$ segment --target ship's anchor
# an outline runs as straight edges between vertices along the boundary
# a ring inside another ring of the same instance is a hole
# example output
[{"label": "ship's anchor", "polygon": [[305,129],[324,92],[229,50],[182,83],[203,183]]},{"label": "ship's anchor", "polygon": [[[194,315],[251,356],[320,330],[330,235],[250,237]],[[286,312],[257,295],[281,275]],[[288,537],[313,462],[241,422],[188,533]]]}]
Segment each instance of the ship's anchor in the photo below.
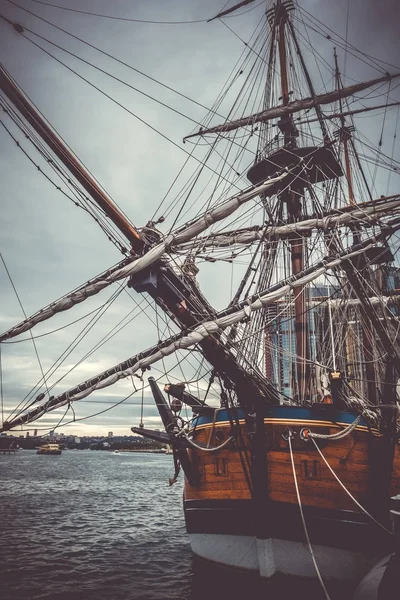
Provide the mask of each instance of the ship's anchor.
[{"label": "ship's anchor", "polygon": [[132,431],[139,434],[164,444],[172,446],[174,457],[175,471],[173,477],[169,479],[170,486],[175,483],[181,468],[182,468],[190,485],[197,485],[199,477],[195,471],[187,451],[188,445],[186,439],[179,435],[183,430],[185,423],[176,413],[180,411],[182,407],[182,403],[178,400],[172,402],[170,407],[153,377],[149,377],[148,381],[159,413],[166,432],[161,432],[133,427]]},{"label": "ship's anchor", "polygon": [[171,486],[176,482],[180,472],[181,468],[179,460],[176,452],[174,448],[173,452],[173,456],[175,469],[173,477],[168,480],[169,481],[169,485]]}]

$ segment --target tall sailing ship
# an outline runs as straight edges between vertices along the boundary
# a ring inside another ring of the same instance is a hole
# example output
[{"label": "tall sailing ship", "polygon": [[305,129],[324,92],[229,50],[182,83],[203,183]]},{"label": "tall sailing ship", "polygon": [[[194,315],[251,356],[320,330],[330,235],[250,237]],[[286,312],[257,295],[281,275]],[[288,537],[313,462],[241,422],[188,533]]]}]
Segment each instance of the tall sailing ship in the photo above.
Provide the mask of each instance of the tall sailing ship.
[{"label": "tall sailing ship", "polygon": [[[398,180],[398,162],[379,147],[363,148],[356,126],[358,117],[379,118],[400,109],[395,90],[398,73],[368,56],[374,77],[344,84],[339,54],[344,42],[293,0],[276,0],[265,7],[256,30],[212,109],[185,139],[191,157],[205,146],[207,151],[190,172],[188,159],[158,212],[142,227],[134,227],[26,96],[6,68],[0,68],[1,105],[12,128],[20,130],[53,168],[79,203],[89,198],[88,211],[96,204],[96,219],[112,239],[116,228],[126,241],[123,260],[4,332],[0,338],[3,344],[116,283],[150,299],[157,317],[165,312],[166,329],[156,328],[155,344],[69,389],[48,393],[44,384],[3,423],[2,432],[25,426],[56,408],[78,406],[80,399],[130,377],[139,391],[149,387],[166,431],[132,426],[133,432],[171,446],[174,463],[173,485],[181,469],[185,472],[183,505],[188,535],[194,554],[214,562],[256,571],[267,579],[278,573],[330,579],[358,579],[394,546],[389,519],[389,497],[400,493],[400,458],[397,385],[400,374],[399,320],[400,274],[397,258],[400,223],[400,194],[387,194],[383,172]],[[326,86],[316,85],[310,65],[315,55],[308,46],[307,27],[336,42]],[[214,308],[202,290],[218,285],[219,272],[235,268],[230,301],[222,311]],[[245,0],[215,16],[221,20],[253,3]],[[225,111],[225,100],[233,90],[237,95],[229,112]],[[156,380],[151,371],[158,362],[163,370]],[[23,36],[25,27],[7,20]],[[197,367],[197,379],[191,375],[193,362]]]}]

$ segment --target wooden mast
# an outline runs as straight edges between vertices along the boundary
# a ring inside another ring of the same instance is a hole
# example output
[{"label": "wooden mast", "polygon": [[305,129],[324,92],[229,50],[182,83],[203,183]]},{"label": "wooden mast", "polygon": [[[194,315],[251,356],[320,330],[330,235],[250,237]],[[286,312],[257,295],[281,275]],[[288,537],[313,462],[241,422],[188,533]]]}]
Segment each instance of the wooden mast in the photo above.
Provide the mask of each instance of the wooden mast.
[{"label": "wooden mast", "polygon": [[[341,139],[343,142],[345,162],[346,176],[348,186],[348,190],[349,204],[354,207],[355,201],[353,184],[351,167],[349,153],[348,143],[351,137],[350,128],[346,127],[345,120],[343,113],[343,105],[342,100],[339,96],[340,115],[341,127]],[[337,57],[336,48],[334,48],[335,70],[335,76],[338,89],[342,88],[341,87],[340,72],[339,70]]]},{"label": "wooden mast", "polygon": [[[367,383],[368,397],[373,404],[377,404],[376,375],[373,363],[374,358],[373,349],[373,337],[372,330],[366,323],[362,330],[363,353],[365,360],[365,371]],[[339,98],[341,128],[340,133],[340,138],[343,143],[345,164],[346,176],[348,188],[348,197],[350,206],[355,206],[355,201],[352,171],[348,145],[351,138],[352,127],[346,126],[345,118],[343,115],[343,103],[341,98]],[[341,76],[338,63],[336,48],[334,48],[335,71],[335,75],[337,87],[340,90],[342,86]],[[359,226],[352,227],[354,244],[361,242]],[[367,266],[365,260],[360,258],[364,262],[363,267]]]},{"label": "wooden mast", "polygon": [[[309,384],[309,370],[307,366],[308,351],[307,338],[307,326],[305,310],[305,290],[303,286],[293,288],[295,315],[296,362],[296,369],[299,400],[304,400]],[[287,60],[285,36],[286,26],[288,19],[288,11],[293,8],[291,3],[278,0],[275,9],[275,16],[274,25],[278,27],[278,42],[282,99],[283,107],[289,104],[289,89],[287,67]],[[280,194],[280,198],[286,203],[289,220],[293,222],[301,220],[302,209],[301,202],[302,186],[296,185]],[[304,239],[299,236],[289,240],[291,251],[291,268],[294,275],[302,271],[304,267]],[[284,136],[284,147],[288,149],[297,147],[296,137],[298,133],[293,121],[292,114],[287,114],[277,123]]]}]

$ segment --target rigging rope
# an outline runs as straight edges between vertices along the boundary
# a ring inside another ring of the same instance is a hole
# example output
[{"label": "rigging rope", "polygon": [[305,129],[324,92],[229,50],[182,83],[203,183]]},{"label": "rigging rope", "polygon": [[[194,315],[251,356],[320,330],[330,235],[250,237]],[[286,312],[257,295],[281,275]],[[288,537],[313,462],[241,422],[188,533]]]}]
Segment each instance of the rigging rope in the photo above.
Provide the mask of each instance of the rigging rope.
[{"label": "rigging rope", "polygon": [[53,23],[31,11],[10,0],[6,0],[11,4],[28,13],[45,23],[73,38],[94,49],[102,54],[123,65],[153,82],[185,99],[209,112],[222,117],[222,115],[220,115],[196,100],[163,83],[155,78],[150,76],[142,71],[123,61],[85,40]]},{"label": "rigging rope", "polygon": [[[63,427],[76,422],[90,419],[96,416],[103,414],[124,403],[136,393],[137,389],[136,388],[133,392],[121,400],[117,402],[112,403],[112,405],[107,408],[103,410],[85,417],[76,418],[63,424]],[[166,373],[161,371],[161,375],[156,379],[157,383],[162,377],[168,376],[174,367],[171,367]],[[109,404],[108,402],[104,402],[100,400],[98,401],[83,401],[84,403],[88,403]],[[40,430],[50,431],[55,428],[53,426],[49,429],[48,427],[44,428],[37,428]],[[43,414],[47,412],[45,409],[41,414],[36,417],[36,419],[43,415]],[[182,363],[186,359],[183,357],[178,364]],[[143,386],[145,389],[149,387],[148,385]],[[68,402],[70,403],[72,409],[72,401]],[[149,405],[154,406],[154,402]],[[132,405],[137,405],[136,403],[132,403]],[[23,431],[28,431],[24,430],[20,429]]]},{"label": "rigging rope", "polygon": [[[20,298],[15,285],[8,268],[2,253],[0,251],[0,257],[3,264],[8,277],[17,299],[25,319],[27,318],[27,316]],[[32,342],[36,356],[42,376],[44,384],[49,395],[49,391],[47,385],[47,380],[45,376],[41,360],[40,359],[36,344],[36,343],[33,337],[32,332],[30,332]]]},{"label": "rigging rope", "polygon": [[[14,334],[21,333],[29,329],[35,324],[49,318],[61,309],[64,310],[83,301],[90,295],[94,295],[112,283],[141,271],[157,261],[173,246],[187,241],[204,231],[212,224],[225,218],[237,210],[243,204],[286,177],[287,172],[286,172],[258,186],[229,199],[219,206],[209,211],[204,215],[196,219],[183,228],[166,237],[164,241],[154,246],[143,256],[134,260],[118,269],[113,269],[111,273],[93,279],[89,286],[83,286],[67,297],[53,303],[44,310],[37,313],[32,317],[31,322],[27,320],[12,330]],[[1,340],[12,336],[7,333],[0,337]]]},{"label": "rigging rope", "polygon": [[40,0],[30,0],[34,3],[58,9],[71,12],[93,16],[106,19],[129,22],[135,22],[145,24],[166,24],[170,25],[187,24],[191,24],[204,23],[208,22],[211,18],[193,20],[181,21],[164,21],[150,20],[136,19],[125,17],[120,17],[109,15],[100,14],[73,8],[61,6]]},{"label": "rigging rope", "polygon": [[[380,154],[382,149],[384,132],[386,120],[388,110],[386,106],[383,114],[382,125],[378,145],[379,150],[376,156],[376,160],[375,165],[372,181],[372,187],[375,187],[375,182],[377,174],[378,164],[380,158]],[[387,94],[387,99],[386,104],[388,104],[388,100],[391,88],[391,83],[393,82],[389,82]]]},{"label": "rigging rope", "polygon": [[[216,314],[213,320],[201,323],[192,330],[184,334],[180,334],[161,343],[145,352],[135,356],[92,379],[54,398],[50,406],[60,406],[73,399],[78,400],[87,396],[96,390],[112,385],[120,379],[130,376],[139,370],[149,366],[166,356],[170,355],[180,349],[188,349],[203,340],[204,338],[243,320],[289,292],[292,288],[307,284],[323,274],[328,269],[336,268],[345,261],[364,253],[368,247],[373,247],[380,236],[374,236],[357,245],[353,246],[350,253],[346,252],[324,260],[320,263],[284,281],[270,289],[266,290],[264,294],[257,294],[255,298],[250,298],[245,302],[241,303],[242,308],[236,311],[227,310]],[[397,358],[397,349],[393,350]]]},{"label": "rigging rope", "polygon": [[141,380],[142,378],[142,382],[141,401],[140,420],[139,427],[142,428],[144,427],[143,421],[143,417],[144,399],[144,385],[145,387],[143,376],[142,374]]},{"label": "rigging rope", "polygon": [[336,433],[332,434],[321,434],[313,433],[310,429],[306,428],[302,430],[301,435],[302,439],[306,440],[309,438],[313,439],[332,440],[337,440],[342,439],[346,437],[356,428],[360,421],[362,415],[359,415],[351,424],[342,430]]},{"label": "rigging rope", "polygon": [[393,532],[388,529],[384,526],[371,515],[354,497],[342,482],[333,470],[314,439],[312,438],[316,437],[315,434],[312,436],[310,436],[313,443],[318,452],[328,468],[332,474],[347,494],[352,500],[360,509],[364,513],[374,522],[387,533],[393,536]]},{"label": "rigging rope", "polygon": [[293,434],[290,430],[288,433],[288,442],[289,446],[292,469],[298,504],[302,522],[305,535],[308,547],[315,570],[318,578],[327,600],[331,600],[321,575],[315,556],[311,543],[305,519],[299,491],[292,447],[292,443],[291,438]]},{"label": "rigging rope", "polygon": [[[117,290],[111,294],[110,298],[101,306],[97,309],[95,315],[83,328],[76,336],[73,340],[49,368],[45,374],[48,380],[55,373],[75,349],[79,345],[89,332],[97,323],[120,294],[122,290]],[[35,403],[36,399],[32,399],[34,395],[38,393],[42,386],[41,384],[42,378],[37,383],[14,410],[12,414],[16,412],[26,399],[27,403],[19,410],[18,415],[28,407]],[[60,378],[50,386],[47,391],[48,393],[69,374],[100,347],[101,343],[107,336],[104,336],[100,342],[73,366]],[[27,405],[28,401],[31,404]]]},{"label": "rigging rope", "polygon": [[[56,61],[96,90],[143,124],[159,135],[188,156],[215,174],[215,170],[204,162],[204,160],[198,158],[191,152],[186,151],[185,149],[159,130],[133,112],[124,105],[108,94],[103,90],[91,82],[48,51],[39,44],[38,44],[28,37],[21,33],[22,36],[32,44],[41,50]],[[231,182],[227,179],[226,180],[229,184]],[[221,177],[221,174],[217,174]]]},{"label": "rigging rope", "polygon": [[[201,125],[201,123],[187,115],[152,96],[105,70],[97,66],[76,54],[66,49],[61,46],[28,28],[24,26],[24,30],[73,57],[96,70],[104,74],[118,82],[137,92],[147,98],[166,108],[197,125]],[[22,36],[31,41],[26,35]]]},{"label": "rigging rope", "polygon": [[[91,172],[82,160],[78,159],[71,147],[67,143],[53,125],[49,122],[29,96],[26,91],[22,90],[18,84],[2,64],[2,69],[5,73],[6,77],[10,79],[14,86],[18,88],[20,91],[32,105],[37,112],[53,132],[55,134],[59,137],[62,142],[69,150],[74,157],[83,167],[86,171],[103,191],[111,199],[110,195]],[[112,201],[132,227],[134,227],[132,222],[114,199]],[[34,133],[32,136],[40,147],[45,149],[45,152],[48,152],[41,139]],[[25,123],[18,115],[17,117],[21,124]],[[86,197],[92,204],[94,206],[98,209],[97,205],[92,201]],[[112,226],[119,235],[119,232],[114,225]],[[17,115],[17,113],[12,108],[13,113]]]},{"label": "rigging rope", "polygon": [[[397,114],[395,124],[393,136],[393,139],[392,148],[390,160],[393,161],[394,153],[396,144],[397,132],[398,125],[399,121],[400,111],[400,106],[397,110]],[[390,170],[388,177],[386,195],[388,195],[389,191],[391,176],[392,172]]]},{"label": "rigging rope", "polygon": [[[307,28],[312,30],[327,39],[335,43],[343,49],[345,49],[347,44],[347,52],[361,61],[379,70],[380,69],[384,72],[387,70],[378,63],[381,63],[397,69],[398,66],[372,56],[359,50],[353,45],[321,21],[312,13],[308,11],[303,7],[298,6],[298,10],[306,15],[308,19],[312,19],[317,22],[316,27],[321,27],[321,30],[316,29],[315,29],[308,24]],[[369,58],[371,62],[369,63],[348,50],[349,47],[362,56]],[[331,35],[327,35],[322,30],[324,28],[336,37],[336,41]]]},{"label": "rigging rope", "polygon": [[198,445],[186,434],[184,430],[181,430],[183,431],[179,434],[182,438],[183,436],[189,444],[191,446],[195,449],[199,450],[203,452],[215,452],[219,451],[229,444],[235,440],[235,436],[231,436],[224,441],[223,443],[216,447],[210,448]]},{"label": "rigging rope", "polygon": [[[81,317],[74,320],[56,329],[34,336],[33,337],[34,340],[39,339],[58,332],[63,330],[70,326],[75,324],[97,312],[104,307],[106,303],[87,313]],[[31,338],[23,338],[23,339],[8,341],[2,341],[1,344],[13,344],[20,343],[33,340]]]},{"label": "rigging rope", "polygon": [[[104,213],[96,207],[85,207],[81,201],[91,201],[88,197],[84,196],[79,188],[72,189],[72,193],[75,194],[75,199],[71,196],[49,177],[44,171],[31,157],[3,122],[1,119],[0,123],[17,146],[42,175],[62,194],[72,202],[75,206],[80,208],[89,214],[106,234],[108,238],[122,253],[126,253],[126,250],[116,236],[110,229],[109,224],[103,220]],[[52,158],[48,158],[49,154],[38,147],[33,138],[32,132],[28,134],[24,130],[13,117],[10,111],[2,106],[4,112],[6,112],[17,127],[23,132],[25,136],[33,145],[46,162],[64,182],[67,187],[73,188],[72,183],[68,175],[65,182],[65,175],[56,160]],[[96,216],[95,210],[102,216],[100,217]]]},{"label": "rigging rope", "polygon": [[[46,2],[42,2],[42,4],[48,4]],[[265,276],[266,278],[268,274],[264,274]],[[347,32],[346,34],[346,39],[347,37]],[[347,38],[346,40],[346,45],[347,43]],[[316,246],[316,241],[315,244]],[[38,3],[40,3],[39,1]],[[18,6],[17,4],[16,6]],[[60,6],[59,8],[61,8]],[[28,37],[27,39],[29,39]],[[250,337],[249,335],[248,337]],[[14,3],[13,2],[13,4],[14,4]],[[21,8],[21,7],[20,6],[20,8]],[[39,47],[40,47],[40,46],[39,45]],[[291,54],[292,56],[292,53]],[[50,54],[50,56],[51,56],[51,55]],[[294,55],[293,54],[293,56],[294,56]],[[296,81],[296,83],[297,83],[297,82]],[[229,154],[229,153],[228,152],[228,154]],[[179,216],[179,215],[178,214],[178,216]],[[260,313],[259,312],[259,314],[260,314]]]}]

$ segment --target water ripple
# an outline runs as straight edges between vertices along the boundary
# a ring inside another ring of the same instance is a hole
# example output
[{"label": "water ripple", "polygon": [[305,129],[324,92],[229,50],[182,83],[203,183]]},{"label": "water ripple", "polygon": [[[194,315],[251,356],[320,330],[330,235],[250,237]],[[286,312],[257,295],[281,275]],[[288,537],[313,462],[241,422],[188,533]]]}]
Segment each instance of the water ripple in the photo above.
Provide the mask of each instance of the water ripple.
[{"label": "water ripple", "polygon": [[[285,583],[264,584],[255,576],[215,568],[193,559],[185,532],[182,505],[182,479],[171,488],[167,481],[174,471],[170,456],[146,454],[120,456],[105,452],[77,451],[64,451],[61,456],[37,456],[35,452],[25,450],[14,456],[0,455],[0,481],[2,496],[0,561],[1,600],[176,600],[220,600],[227,597],[231,600],[239,600],[251,596],[252,600],[287,598],[300,594],[298,584],[289,588]],[[307,600],[322,598],[321,590],[313,585],[307,589]]]}]

